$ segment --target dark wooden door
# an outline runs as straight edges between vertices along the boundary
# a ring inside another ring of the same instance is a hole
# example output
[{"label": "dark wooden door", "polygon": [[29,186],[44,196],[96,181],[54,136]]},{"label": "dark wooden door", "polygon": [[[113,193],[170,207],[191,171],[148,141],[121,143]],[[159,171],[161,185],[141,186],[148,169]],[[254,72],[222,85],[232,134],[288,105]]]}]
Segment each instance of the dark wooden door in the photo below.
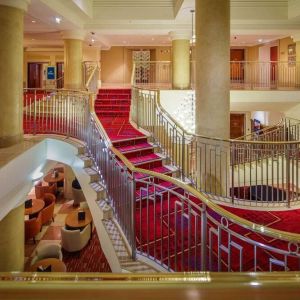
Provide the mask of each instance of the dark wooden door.
[{"label": "dark wooden door", "polygon": [[230,116],[230,138],[232,139],[240,137],[245,135],[245,114],[239,114],[231,113]]},{"label": "dark wooden door", "polygon": [[271,64],[270,68],[271,81],[276,81],[277,79],[277,70],[278,52],[278,46],[274,46],[270,48],[270,58]]},{"label": "dark wooden door", "polygon": [[28,88],[41,88],[42,79],[42,64],[40,63],[28,63],[28,73],[27,84]]},{"label": "dark wooden door", "polygon": [[64,84],[63,75],[64,77],[64,63],[62,62],[57,62],[56,65],[56,77],[57,81],[56,84],[56,88],[63,88]]},{"label": "dark wooden door", "polygon": [[230,59],[231,63],[230,68],[230,76],[231,80],[239,81],[243,81],[244,79],[244,65],[245,53],[244,49],[231,49],[230,52]]}]

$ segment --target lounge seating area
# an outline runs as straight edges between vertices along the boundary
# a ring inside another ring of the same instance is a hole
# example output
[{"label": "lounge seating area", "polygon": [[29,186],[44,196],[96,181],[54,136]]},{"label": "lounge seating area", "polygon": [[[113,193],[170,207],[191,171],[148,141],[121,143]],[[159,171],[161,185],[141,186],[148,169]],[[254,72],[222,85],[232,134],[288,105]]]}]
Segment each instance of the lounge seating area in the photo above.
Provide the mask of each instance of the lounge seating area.
[{"label": "lounge seating area", "polygon": [[[51,184],[42,180],[35,186],[34,186],[28,196],[28,200],[25,206],[25,271],[33,271],[78,272],[110,272],[109,266],[101,248],[97,234],[93,228],[92,218],[84,198],[70,200],[66,199],[63,192],[57,193],[57,183]],[[54,168],[61,174],[62,169]],[[81,220],[83,215],[84,220]],[[91,254],[93,258],[91,261]]]}]

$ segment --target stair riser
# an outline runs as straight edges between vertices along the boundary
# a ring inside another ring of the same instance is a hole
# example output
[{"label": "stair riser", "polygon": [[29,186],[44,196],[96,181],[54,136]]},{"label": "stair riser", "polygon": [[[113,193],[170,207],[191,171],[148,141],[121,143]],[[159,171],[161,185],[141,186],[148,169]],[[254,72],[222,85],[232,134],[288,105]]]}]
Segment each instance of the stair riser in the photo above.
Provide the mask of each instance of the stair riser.
[{"label": "stair riser", "polygon": [[153,161],[149,162],[136,165],[136,167],[149,170],[153,168],[162,166],[163,165],[163,161],[161,160],[157,161]]},{"label": "stair riser", "polygon": [[144,138],[134,139],[133,139],[125,141],[117,142],[115,142],[113,143],[114,147],[118,148],[119,147],[131,145],[136,145],[140,143],[146,143],[147,141],[147,137]]},{"label": "stair riser", "polygon": [[128,153],[124,153],[124,156],[128,158],[129,159],[135,157],[140,157],[145,155],[154,153],[154,149],[147,149],[145,150],[139,150],[132,152]]}]

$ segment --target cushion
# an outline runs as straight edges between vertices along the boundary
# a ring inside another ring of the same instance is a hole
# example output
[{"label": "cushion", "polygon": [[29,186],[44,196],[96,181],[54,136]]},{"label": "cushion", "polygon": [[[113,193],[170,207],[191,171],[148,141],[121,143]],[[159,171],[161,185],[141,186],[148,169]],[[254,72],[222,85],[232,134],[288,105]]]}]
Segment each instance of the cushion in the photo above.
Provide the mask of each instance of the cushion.
[{"label": "cushion", "polygon": [[36,250],[36,255],[39,257],[54,257],[59,258],[59,254],[61,250],[61,246],[58,244],[52,243],[54,244],[47,244],[43,245]]}]

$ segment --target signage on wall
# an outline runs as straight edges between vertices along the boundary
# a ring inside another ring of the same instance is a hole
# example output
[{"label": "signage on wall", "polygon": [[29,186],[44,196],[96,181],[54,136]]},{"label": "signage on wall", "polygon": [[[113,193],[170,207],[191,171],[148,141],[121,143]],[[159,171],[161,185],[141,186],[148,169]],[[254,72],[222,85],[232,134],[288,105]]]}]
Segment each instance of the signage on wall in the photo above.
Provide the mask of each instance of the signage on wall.
[{"label": "signage on wall", "polygon": [[47,80],[55,80],[55,67],[53,66],[48,66],[47,69]]}]

